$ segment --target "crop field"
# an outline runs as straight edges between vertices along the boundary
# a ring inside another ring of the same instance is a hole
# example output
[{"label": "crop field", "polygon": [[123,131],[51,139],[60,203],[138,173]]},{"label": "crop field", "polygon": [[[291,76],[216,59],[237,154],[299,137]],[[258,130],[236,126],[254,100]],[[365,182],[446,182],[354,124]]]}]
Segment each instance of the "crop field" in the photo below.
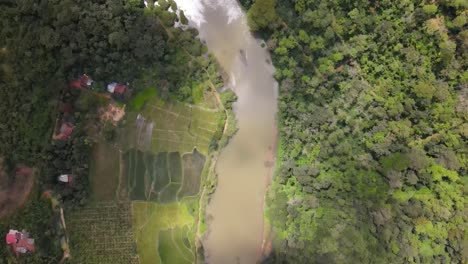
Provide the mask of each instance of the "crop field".
[{"label": "crop field", "polygon": [[69,215],[65,215],[67,223],[67,229],[69,233],[71,253],[72,257],[70,263],[77,263],[98,264],[102,263],[127,264],[138,263],[138,259],[136,254],[133,229],[132,224],[131,206],[129,202],[120,204],[112,202],[106,202],[87,206],[83,208],[78,209]]},{"label": "crop field", "polygon": [[184,175],[182,184],[182,188],[178,194],[180,199],[187,196],[194,196],[198,194],[200,189],[201,181],[201,175],[205,164],[206,158],[200,153],[196,151],[192,153],[183,155],[183,175]]},{"label": "crop field", "polygon": [[125,178],[127,190],[132,200],[147,201],[151,201],[163,203],[169,203],[179,201],[183,198],[189,196],[194,196],[199,193],[201,181],[201,176],[205,163],[206,157],[199,152],[195,150],[191,153],[187,153],[182,156],[177,152],[161,152],[155,155],[137,150],[131,150],[124,155],[126,166]]},{"label": "crop field", "polygon": [[182,167],[180,154],[177,152],[172,152],[168,154],[169,169],[170,168],[169,172],[170,174],[171,182],[175,182],[180,183],[182,182]]},{"label": "crop field", "polygon": [[141,202],[133,202],[133,225],[137,246],[137,250],[141,264],[153,264],[166,263],[170,264],[187,263],[193,263],[195,252],[195,246],[193,245],[194,235],[194,226],[195,220],[193,216],[194,209],[190,209],[186,203],[178,203],[164,204]]},{"label": "crop field", "polygon": [[[198,212],[198,201],[206,160],[213,137],[224,129],[221,120],[224,116],[224,112],[217,109],[217,96],[201,89],[195,106],[175,101],[165,102],[157,98],[145,98],[145,102],[132,106],[133,111],[127,112],[125,119],[116,130],[116,141],[114,145],[103,142],[96,144],[91,167],[92,194],[95,201],[107,201],[93,206],[88,206],[67,218],[70,223],[70,235],[73,263],[137,263],[146,264],[161,263],[178,264],[193,263],[196,256],[195,240]],[[118,201],[124,201],[125,207],[118,206]]]},{"label": "crop field", "polygon": [[158,252],[162,263],[187,264],[192,264],[195,257],[193,250],[193,246],[191,245],[187,235],[189,228],[186,226],[182,228],[176,228],[165,230],[159,231],[159,243]]},{"label": "crop field", "polygon": [[[137,135],[140,142],[151,142],[151,151],[155,153],[160,152],[175,152],[184,153],[191,152],[195,148],[206,155],[208,152],[209,146],[215,132],[221,129],[218,120],[222,116],[222,112],[213,109],[177,102],[170,102],[172,103],[163,102],[156,98],[148,102],[140,114],[145,120],[146,124],[151,124],[152,133],[146,133],[142,131]],[[142,140],[141,135],[151,136],[151,140]]]},{"label": "crop field", "polygon": [[93,148],[92,157],[90,165],[90,177],[92,192],[92,199],[96,201],[110,201],[116,199],[116,192],[119,181],[119,150],[116,148],[105,142],[98,142]]}]

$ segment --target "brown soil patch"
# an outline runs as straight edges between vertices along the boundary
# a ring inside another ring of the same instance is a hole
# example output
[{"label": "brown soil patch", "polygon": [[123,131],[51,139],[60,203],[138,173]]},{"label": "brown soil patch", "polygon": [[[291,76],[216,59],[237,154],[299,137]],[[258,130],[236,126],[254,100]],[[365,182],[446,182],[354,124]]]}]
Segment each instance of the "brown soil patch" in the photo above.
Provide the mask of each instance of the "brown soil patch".
[{"label": "brown soil patch", "polygon": [[4,170],[3,159],[0,158],[0,218],[2,218],[10,215],[16,210],[22,206],[27,200],[32,189],[34,184],[34,172],[32,168],[27,167],[23,165],[17,165],[15,170],[12,175],[8,175]]},{"label": "brown soil patch", "polygon": [[119,183],[120,167],[120,153],[118,149],[107,143],[102,142],[95,144],[93,150],[90,171],[90,175],[93,201],[110,201],[116,198]]},{"label": "brown soil patch", "polygon": [[110,103],[112,104],[108,104],[106,108],[100,108],[99,113],[101,121],[106,122],[110,122],[114,124],[115,125],[124,117],[125,113],[125,106],[121,108],[115,104]]}]

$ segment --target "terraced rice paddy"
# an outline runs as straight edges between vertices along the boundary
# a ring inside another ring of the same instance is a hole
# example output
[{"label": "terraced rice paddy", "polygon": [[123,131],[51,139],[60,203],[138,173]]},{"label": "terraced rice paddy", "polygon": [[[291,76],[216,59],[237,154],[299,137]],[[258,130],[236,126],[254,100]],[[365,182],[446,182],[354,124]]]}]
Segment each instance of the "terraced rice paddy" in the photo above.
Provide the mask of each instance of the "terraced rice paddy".
[{"label": "terraced rice paddy", "polygon": [[162,152],[155,155],[135,150],[131,150],[123,156],[126,163],[126,186],[132,200],[153,201],[163,203],[167,203],[179,201],[183,198],[189,196],[195,196],[199,193],[201,181],[201,176],[205,163],[206,158],[196,150],[192,153],[185,153],[182,158],[178,152],[172,152],[168,153]]},{"label": "terraced rice paddy", "polygon": [[162,263],[169,263],[192,264],[195,256],[191,245],[187,236],[189,230],[187,226],[181,228],[176,228],[165,230],[159,232],[159,245],[158,250]]},{"label": "terraced rice paddy", "polygon": [[194,227],[195,220],[193,216],[195,208],[190,209],[191,203],[179,203],[163,204],[140,202],[133,202],[133,223],[138,252],[140,259],[140,263],[155,263],[176,264],[193,263],[195,256],[195,247],[193,243],[195,234]]},{"label": "terraced rice paddy", "polygon": [[183,153],[192,152],[195,146],[198,150],[206,155],[214,135],[218,131],[222,130],[222,121],[220,126],[219,118],[223,118],[222,112],[207,108],[177,102],[165,103],[156,98],[147,103],[141,114],[147,123],[152,121],[151,151],[155,153],[160,152],[176,152]]}]

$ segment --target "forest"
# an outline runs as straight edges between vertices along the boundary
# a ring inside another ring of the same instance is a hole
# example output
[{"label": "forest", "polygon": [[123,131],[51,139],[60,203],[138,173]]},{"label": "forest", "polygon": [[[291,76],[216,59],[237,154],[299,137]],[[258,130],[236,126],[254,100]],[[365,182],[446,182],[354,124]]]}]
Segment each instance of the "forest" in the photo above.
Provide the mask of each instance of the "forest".
[{"label": "forest", "polygon": [[272,224],[275,236],[272,255],[264,263],[466,263],[468,256],[466,241],[466,222],[468,151],[468,2],[461,0],[419,1],[359,0],[355,1],[319,0],[244,0],[250,27],[266,40],[276,68],[276,78],[280,84],[279,117],[280,140],[276,175],[268,196],[266,217]]},{"label": "forest", "polygon": [[[66,210],[85,205],[89,197],[89,158],[93,142],[87,126],[90,120],[96,119],[99,100],[80,100],[81,91],[68,89],[67,83],[85,73],[94,79],[93,92],[105,93],[106,84],[112,82],[129,83],[130,89],[126,96],[115,98],[119,104],[128,103],[141,91],[156,90],[163,99],[173,98],[185,102],[194,101],[192,89],[209,67],[215,67],[201,57],[207,50],[196,37],[198,31],[186,27],[187,21],[182,11],[176,15],[177,6],[173,0],[159,0],[156,6],[150,2],[146,8],[144,1],[134,0],[125,1],[103,0],[6,0],[0,2],[0,94],[0,155],[8,173],[13,173],[16,164],[25,164],[36,169],[38,173],[35,186],[26,205],[13,215],[0,220],[0,234],[6,234],[9,228],[24,228],[37,237],[38,252],[26,258],[27,263],[57,263],[61,257],[60,242],[56,241],[57,233],[50,202],[42,197],[42,191],[52,190]],[[68,141],[51,140],[57,117],[73,121],[76,130]],[[57,184],[57,175],[72,171],[77,179],[72,188],[66,188]],[[3,245],[0,249],[0,263],[16,263],[17,259]],[[72,104],[74,111],[70,114],[58,114],[61,103]]]}]

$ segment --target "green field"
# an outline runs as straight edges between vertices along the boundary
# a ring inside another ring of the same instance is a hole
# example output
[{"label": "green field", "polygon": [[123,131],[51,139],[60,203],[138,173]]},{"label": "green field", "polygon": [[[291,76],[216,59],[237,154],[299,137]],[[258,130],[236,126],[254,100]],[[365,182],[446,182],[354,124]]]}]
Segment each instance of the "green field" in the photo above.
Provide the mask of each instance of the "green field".
[{"label": "green field", "polygon": [[125,180],[128,193],[132,200],[147,201],[153,201],[163,203],[169,203],[178,201],[187,196],[195,196],[199,193],[201,182],[201,176],[206,160],[205,156],[196,150],[191,153],[185,153],[182,158],[178,152],[171,152],[169,153],[161,152],[156,155],[135,150],[130,150],[124,156],[126,172],[125,173]]},{"label": "green field", "polygon": [[[198,196],[202,182],[202,173],[205,168],[207,154],[214,135],[222,130],[223,126],[218,120],[223,117],[223,112],[208,108],[186,104],[178,102],[166,103],[156,98],[146,100],[139,113],[127,112],[126,123],[117,129],[117,140],[115,144],[100,142],[95,147],[90,177],[93,187],[93,196],[97,201],[104,200],[113,205],[114,211],[109,213],[107,209],[100,210],[96,207],[84,207],[82,218],[76,216],[71,225],[75,246],[72,251],[84,256],[77,258],[82,263],[132,263],[133,259],[128,258],[137,255],[140,264],[164,263],[177,264],[193,263],[196,256],[195,240],[198,212]],[[120,259],[119,255],[113,247],[117,242],[111,239],[115,235],[118,239],[120,230],[126,234],[126,245],[132,245],[123,251],[129,257]],[[103,250],[103,245],[92,242],[88,245],[84,243],[87,239],[96,240],[87,236],[79,238],[77,233],[86,233],[85,228],[93,228],[92,236],[103,237],[104,244],[109,243],[109,250]],[[121,201],[130,205],[125,212],[114,207]],[[110,226],[108,234],[102,234],[107,222]],[[116,255],[115,259],[107,256],[112,253]],[[126,218],[125,225],[118,219]],[[104,221],[97,223],[92,221]]]},{"label": "green field", "polygon": [[194,226],[195,220],[193,216],[193,211],[191,211],[186,203],[178,203],[164,204],[141,202],[133,202],[133,225],[137,246],[137,250],[141,264],[176,263],[192,263],[194,258],[194,245],[188,241],[194,241]]},{"label": "green field", "polygon": [[184,153],[191,152],[195,147],[201,152],[206,155],[213,136],[218,130],[222,129],[218,121],[222,112],[215,110],[187,104],[179,102],[173,102],[167,103],[155,98],[147,103],[141,113],[147,122],[151,121],[154,123],[151,144],[151,151],[155,153],[160,152],[175,152]]},{"label": "green field", "polygon": [[162,263],[181,264],[192,264],[195,256],[192,245],[191,246],[187,237],[187,233],[190,229],[186,226],[182,228],[175,228],[167,230],[163,230],[159,232],[159,246],[158,250]]}]

